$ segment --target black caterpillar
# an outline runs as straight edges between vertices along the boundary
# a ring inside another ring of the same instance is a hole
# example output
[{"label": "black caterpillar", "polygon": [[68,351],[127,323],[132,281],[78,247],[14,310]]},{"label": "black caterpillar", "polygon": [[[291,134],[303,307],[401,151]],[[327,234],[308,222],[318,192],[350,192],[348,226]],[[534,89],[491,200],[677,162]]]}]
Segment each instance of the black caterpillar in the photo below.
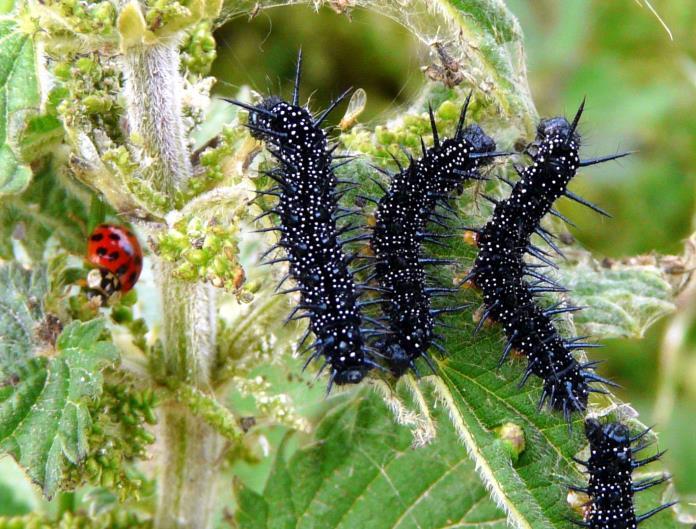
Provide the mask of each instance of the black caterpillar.
[{"label": "black caterpillar", "polygon": [[344,93],[315,119],[306,108],[298,105],[301,64],[301,52],[298,58],[292,104],[272,95],[256,107],[235,101],[229,101],[250,110],[248,126],[255,137],[265,141],[269,150],[279,163],[277,168],[265,173],[278,184],[276,188],[261,193],[278,197],[278,205],[261,216],[274,213],[279,216],[280,226],[262,230],[281,232],[280,242],[267,253],[279,247],[285,248],[287,258],[274,259],[267,264],[289,261],[289,275],[298,285],[284,292],[300,291],[301,300],[288,319],[309,318],[309,329],[300,343],[301,348],[310,331],[317,337],[308,350],[313,350],[305,365],[322,355],[331,369],[329,384],[354,384],[360,382],[371,368],[377,366],[368,356],[365,335],[376,330],[364,329],[358,301],[359,291],[348,265],[350,259],[343,251],[344,244],[364,237],[360,236],[341,240],[341,236],[355,227],[337,228],[337,215],[351,212],[337,206],[342,193],[337,190],[338,180],[334,173],[336,166],[344,162],[334,163],[333,148],[328,147],[327,134],[320,126],[328,114],[349,92]]},{"label": "black caterpillar", "polygon": [[[442,348],[434,339],[435,320],[439,314],[457,309],[450,308],[432,309],[431,297],[458,290],[428,285],[424,266],[449,261],[423,256],[423,242],[435,242],[445,235],[428,232],[428,224],[432,222],[445,226],[447,210],[452,211],[448,201],[455,192],[461,192],[463,183],[468,179],[482,179],[478,168],[501,153],[495,153],[495,142],[476,125],[464,126],[470,94],[462,108],[454,137],[440,141],[432,110],[429,109],[434,145],[428,149],[422,143],[422,157],[416,161],[411,158],[409,166],[394,174],[383,172],[391,178],[389,189],[385,189],[375,212],[375,225],[371,242],[376,264],[375,271],[371,277],[376,279],[382,293],[380,301],[390,331],[378,346],[380,354],[385,359],[394,375],[399,376],[415,366],[415,361],[421,356],[435,371],[427,352],[431,345]],[[445,209],[444,215],[436,211],[437,205]]]},{"label": "black caterpillar", "polygon": [[677,503],[666,503],[639,516],[635,514],[633,499],[635,493],[662,483],[669,479],[667,475],[652,479],[648,478],[634,483],[632,473],[635,469],[659,459],[664,452],[639,460],[635,460],[635,454],[652,443],[642,443],[636,447],[632,446],[649,432],[650,428],[632,437],[627,426],[617,422],[612,422],[603,425],[596,419],[592,418],[585,420],[585,431],[590,447],[590,456],[587,461],[575,460],[585,468],[590,480],[587,487],[569,487],[573,490],[587,494],[590,499],[584,521],[572,520],[575,524],[592,529],[636,529],[637,525],[657,513]]},{"label": "black caterpillar", "polygon": [[[499,202],[488,197],[496,206],[492,217],[483,229],[474,230],[480,251],[468,279],[483,290],[485,310],[477,327],[477,331],[488,317],[503,324],[508,339],[500,361],[501,365],[513,348],[527,357],[528,364],[520,384],[520,388],[533,373],[544,381],[539,404],[540,409],[548,401],[550,408],[562,411],[568,422],[572,411],[585,411],[589,392],[604,392],[591,386],[592,382],[609,383],[592,371],[598,362],[579,363],[573,356],[573,350],[595,346],[580,338],[564,339],[557,331],[551,318],[555,314],[579,310],[578,307],[557,305],[547,310],[540,308],[536,300],[537,295],[546,292],[565,292],[564,288],[541,273],[540,269],[546,266],[556,267],[548,253],[529,242],[535,232],[561,255],[549,232],[540,226],[540,221],[549,212],[567,220],[551,207],[559,197],[566,196],[605,214],[602,210],[567,190],[567,185],[579,168],[618,158],[626,153],[581,162],[579,156],[580,138],[576,131],[584,106],[584,100],[572,123],[561,117],[543,120],[539,124],[535,141],[527,149],[534,163],[522,168],[516,167],[520,180],[515,183],[505,181],[513,188],[509,199]],[[543,264],[526,264],[523,258],[527,253],[539,259]],[[532,284],[526,279],[531,278],[536,281]]]}]

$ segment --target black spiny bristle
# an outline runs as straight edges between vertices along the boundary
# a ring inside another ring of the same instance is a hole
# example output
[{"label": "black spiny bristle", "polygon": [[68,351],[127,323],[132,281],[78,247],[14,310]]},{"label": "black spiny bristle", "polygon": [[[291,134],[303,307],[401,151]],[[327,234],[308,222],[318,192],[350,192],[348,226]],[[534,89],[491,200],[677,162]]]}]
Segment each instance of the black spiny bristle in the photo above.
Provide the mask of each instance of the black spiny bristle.
[{"label": "black spiny bristle", "polygon": [[594,418],[588,418],[585,422],[585,431],[590,447],[590,458],[586,461],[576,460],[585,470],[589,477],[588,487],[571,487],[572,490],[578,490],[587,494],[590,499],[584,521],[574,521],[578,524],[593,529],[634,529],[643,521],[675,504],[675,502],[663,504],[641,515],[636,515],[634,505],[634,494],[665,482],[670,478],[666,475],[644,479],[635,483],[632,476],[633,470],[648,462],[656,461],[662,453],[638,462],[635,458],[636,449],[631,444],[637,439],[631,437],[627,426],[619,422],[608,422],[604,424]]},{"label": "black spiny bristle", "polygon": [[444,294],[451,289],[428,288],[425,265],[449,264],[452,260],[427,257],[424,251],[424,243],[439,245],[440,234],[431,233],[427,226],[431,223],[446,227],[448,218],[437,213],[438,206],[456,217],[457,211],[447,203],[447,199],[462,191],[462,185],[466,180],[480,177],[479,168],[489,162],[489,158],[476,156],[495,150],[495,144],[476,124],[463,128],[469,97],[463,107],[454,138],[440,139],[432,107],[428,108],[434,146],[428,150],[423,144],[423,157],[414,161],[407,152],[410,162],[406,169],[394,158],[399,171],[391,176],[391,182],[378,204],[371,243],[376,260],[374,277],[379,283],[383,301],[381,305],[389,323],[391,333],[378,341],[378,347],[394,376],[400,376],[410,369],[415,369],[415,360],[423,358],[435,369],[426,351],[432,346],[442,349],[433,339],[437,316],[455,310],[451,308],[432,309],[432,295]]},{"label": "black spiny bristle", "polygon": [[537,296],[548,292],[566,292],[564,288],[548,275],[538,272],[523,259],[525,252],[552,268],[557,269],[550,253],[532,244],[531,236],[536,233],[559,255],[564,255],[554,242],[552,234],[539,226],[542,219],[548,212],[568,222],[566,218],[552,208],[553,202],[564,195],[603,214],[607,213],[569,191],[567,186],[581,164],[579,157],[580,138],[577,129],[584,107],[584,100],[571,123],[561,117],[542,120],[537,127],[537,138],[525,152],[532,153],[532,163],[525,167],[514,166],[521,179],[515,183],[508,182],[513,188],[507,200],[488,199],[496,205],[492,217],[476,238],[479,252],[470,276],[477,286],[482,289],[486,307],[485,316],[500,323],[508,337],[502,359],[514,348],[526,357],[528,362],[522,381],[533,375],[542,379],[543,387],[539,402],[561,412],[570,423],[571,412],[586,410],[589,393],[603,391],[590,384],[609,382],[593,373],[593,366],[581,367],[571,351],[590,347],[594,344],[564,341],[553,324],[552,315],[578,310],[577,307],[545,310],[537,305]]},{"label": "black spiny bristle", "polygon": [[338,182],[333,170],[344,162],[335,163],[334,148],[329,146],[326,132],[319,127],[327,114],[346,96],[346,92],[315,120],[309,111],[299,105],[302,55],[299,51],[291,104],[273,95],[257,106],[230,101],[250,111],[248,126],[254,136],[266,142],[268,149],[278,161],[277,167],[265,173],[279,185],[275,191],[260,193],[279,197],[273,211],[280,219],[279,225],[259,230],[280,232],[280,242],[267,253],[282,247],[288,256],[270,260],[266,264],[289,261],[289,273],[280,283],[291,277],[297,285],[284,292],[299,292],[301,300],[286,320],[309,319],[309,330],[316,336],[308,362],[322,356],[326,362],[320,371],[329,366],[329,390],[333,384],[351,384],[360,382],[375,363],[365,355],[365,338],[370,332],[362,327],[363,319],[358,301],[359,291],[348,265],[349,260],[342,248],[344,244],[364,238],[361,234],[341,241],[340,235],[362,228],[354,225],[337,230],[337,216],[346,214],[346,210],[339,208],[338,199],[347,188],[337,191]]}]

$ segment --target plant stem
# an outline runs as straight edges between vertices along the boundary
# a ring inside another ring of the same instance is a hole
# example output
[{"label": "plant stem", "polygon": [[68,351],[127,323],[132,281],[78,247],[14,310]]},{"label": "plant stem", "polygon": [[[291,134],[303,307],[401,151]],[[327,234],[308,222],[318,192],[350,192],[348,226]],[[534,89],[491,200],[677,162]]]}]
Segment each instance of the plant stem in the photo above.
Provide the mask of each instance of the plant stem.
[{"label": "plant stem", "polygon": [[[183,82],[179,72],[179,59],[176,40],[133,46],[124,51],[127,111],[131,133],[136,133],[142,150],[143,174],[155,188],[167,195],[171,204],[177,191],[187,182],[192,173],[181,114],[181,98]],[[224,441],[213,429],[184,406],[175,402],[168,402],[162,406],[158,452],[159,466],[158,488],[159,496],[154,529],[208,529],[212,522],[218,463]],[[216,350],[216,302],[214,289],[208,285],[182,281],[174,277],[174,266],[160,260],[155,267],[162,303],[162,339],[164,354],[163,370],[169,382],[185,382],[205,392],[210,391],[210,376]]]},{"label": "plant stem", "polygon": [[[191,528],[202,529],[209,527],[214,503],[218,462],[223,445],[222,437],[199,417],[194,416],[188,408],[176,402],[171,402],[164,405],[162,419],[158,510],[155,523],[155,529]],[[214,290],[208,285],[184,282],[173,277],[173,266],[162,261],[159,266],[159,274],[163,306],[163,333],[165,357],[165,371],[168,377],[178,381],[184,381],[204,391],[210,387],[210,369],[214,360],[216,311]]]},{"label": "plant stem", "polygon": [[[664,425],[668,424],[672,416],[677,395],[677,388],[680,378],[679,366],[688,350],[688,343],[690,325],[696,314],[696,276],[691,276],[676,300],[677,309],[664,333],[659,353],[659,362],[658,383],[653,414],[653,420],[658,424]],[[685,255],[692,255],[691,249],[696,233],[692,235],[687,241],[685,249]],[[685,264],[686,270],[693,270],[693,256]]]},{"label": "plant stem", "polygon": [[192,170],[183,126],[181,96],[183,88],[183,81],[179,72],[179,54],[176,39],[170,39],[166,42],[159,42],[155,44],[132,46],[124,53],[125,86],[128,120],[132,132],[138,132],[142,146],[141,161],[143,173],[155,189],[166,194],[173,200],[176,191],[182,188],[192,174]]}]

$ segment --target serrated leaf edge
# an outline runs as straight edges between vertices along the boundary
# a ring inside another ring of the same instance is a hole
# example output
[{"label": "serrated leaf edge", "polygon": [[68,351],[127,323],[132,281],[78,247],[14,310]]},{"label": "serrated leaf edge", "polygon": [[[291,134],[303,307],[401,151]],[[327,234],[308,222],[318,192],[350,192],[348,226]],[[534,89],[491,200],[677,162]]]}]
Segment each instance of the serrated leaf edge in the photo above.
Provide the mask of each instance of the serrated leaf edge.
[{"label": "serrated leaf edge", "polygon": [[463,418],[459,412],[449,389],[440,376],[434,375],[423,377],[423,380],[432,386],[438,400],[445,408],[461,442],[465,447],[470,458],[474,461],[476,470],[497,506],[506,513],[508,524],[517,529],[533,529],[524,516],[516,508],[513,502],[509,500],[500,482],[496,479],[495,474],[484,456],[480,451],[478,445],[467,428]]}]

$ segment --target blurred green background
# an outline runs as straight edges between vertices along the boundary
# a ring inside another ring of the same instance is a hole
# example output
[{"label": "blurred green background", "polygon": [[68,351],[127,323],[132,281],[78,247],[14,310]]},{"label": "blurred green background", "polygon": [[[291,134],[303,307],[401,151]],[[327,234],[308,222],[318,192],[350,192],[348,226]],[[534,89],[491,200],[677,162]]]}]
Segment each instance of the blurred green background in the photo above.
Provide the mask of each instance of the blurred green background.
[{"label": "blurred green background", "polygon": [[[685,239],[692,233],[696,182],[696,4],[693,0],[655,0],[651,2],[673,34],[673,40],[647,6],[637,0],[507,0],[519,20],[525,35],[529,80],[540,115],[573,114],[584,95],[588,101],[582,127],[586,156],[607,154],[622,150],[638,150],[637,154],[619,162],[586,170],[573,188],[614,214],[612,219],[604,219],[584,208],[562,205],[578,226],[573,234],[599,257],[620,257],[654,251],[665,254],[682,253]],[[232,20],[216,33],[220,51],[212,73],[220,80],[216,90],[221,94],[234,94],[241,85],[248,85],[262,93],[290,88],[297,48],[301,45],[306,55],[303,86],[318,89],[311,96],[317,109],[348,86],[363,87],[368,95],[366,112],[360,118],[363,123],[392,113],[416,94],[424,79],[420,66],[427,63],[428,50],[402,27],[376,14],[354,9],[349,19],[326,8],[314,15],[307,6],[262,11],[250,21],[245,17]],[[619,395],[638,409],[645,423],[659,422],[655,428],[662,433],[661,444],[669,449],[666,459],[681,494],[696,494],[696,458],[693,453],[696,432],[696,337],[690,321],[685,322],[687,338],[674,363],[675,377],[667,383],[662,381],[665,333],[677,326],[670,318],[654,326],[643,340],[612,340],[602,353],[608,360],[603,372],[624,386]],[[655,406],[659,392],[676,397],[673,406]]]}]

